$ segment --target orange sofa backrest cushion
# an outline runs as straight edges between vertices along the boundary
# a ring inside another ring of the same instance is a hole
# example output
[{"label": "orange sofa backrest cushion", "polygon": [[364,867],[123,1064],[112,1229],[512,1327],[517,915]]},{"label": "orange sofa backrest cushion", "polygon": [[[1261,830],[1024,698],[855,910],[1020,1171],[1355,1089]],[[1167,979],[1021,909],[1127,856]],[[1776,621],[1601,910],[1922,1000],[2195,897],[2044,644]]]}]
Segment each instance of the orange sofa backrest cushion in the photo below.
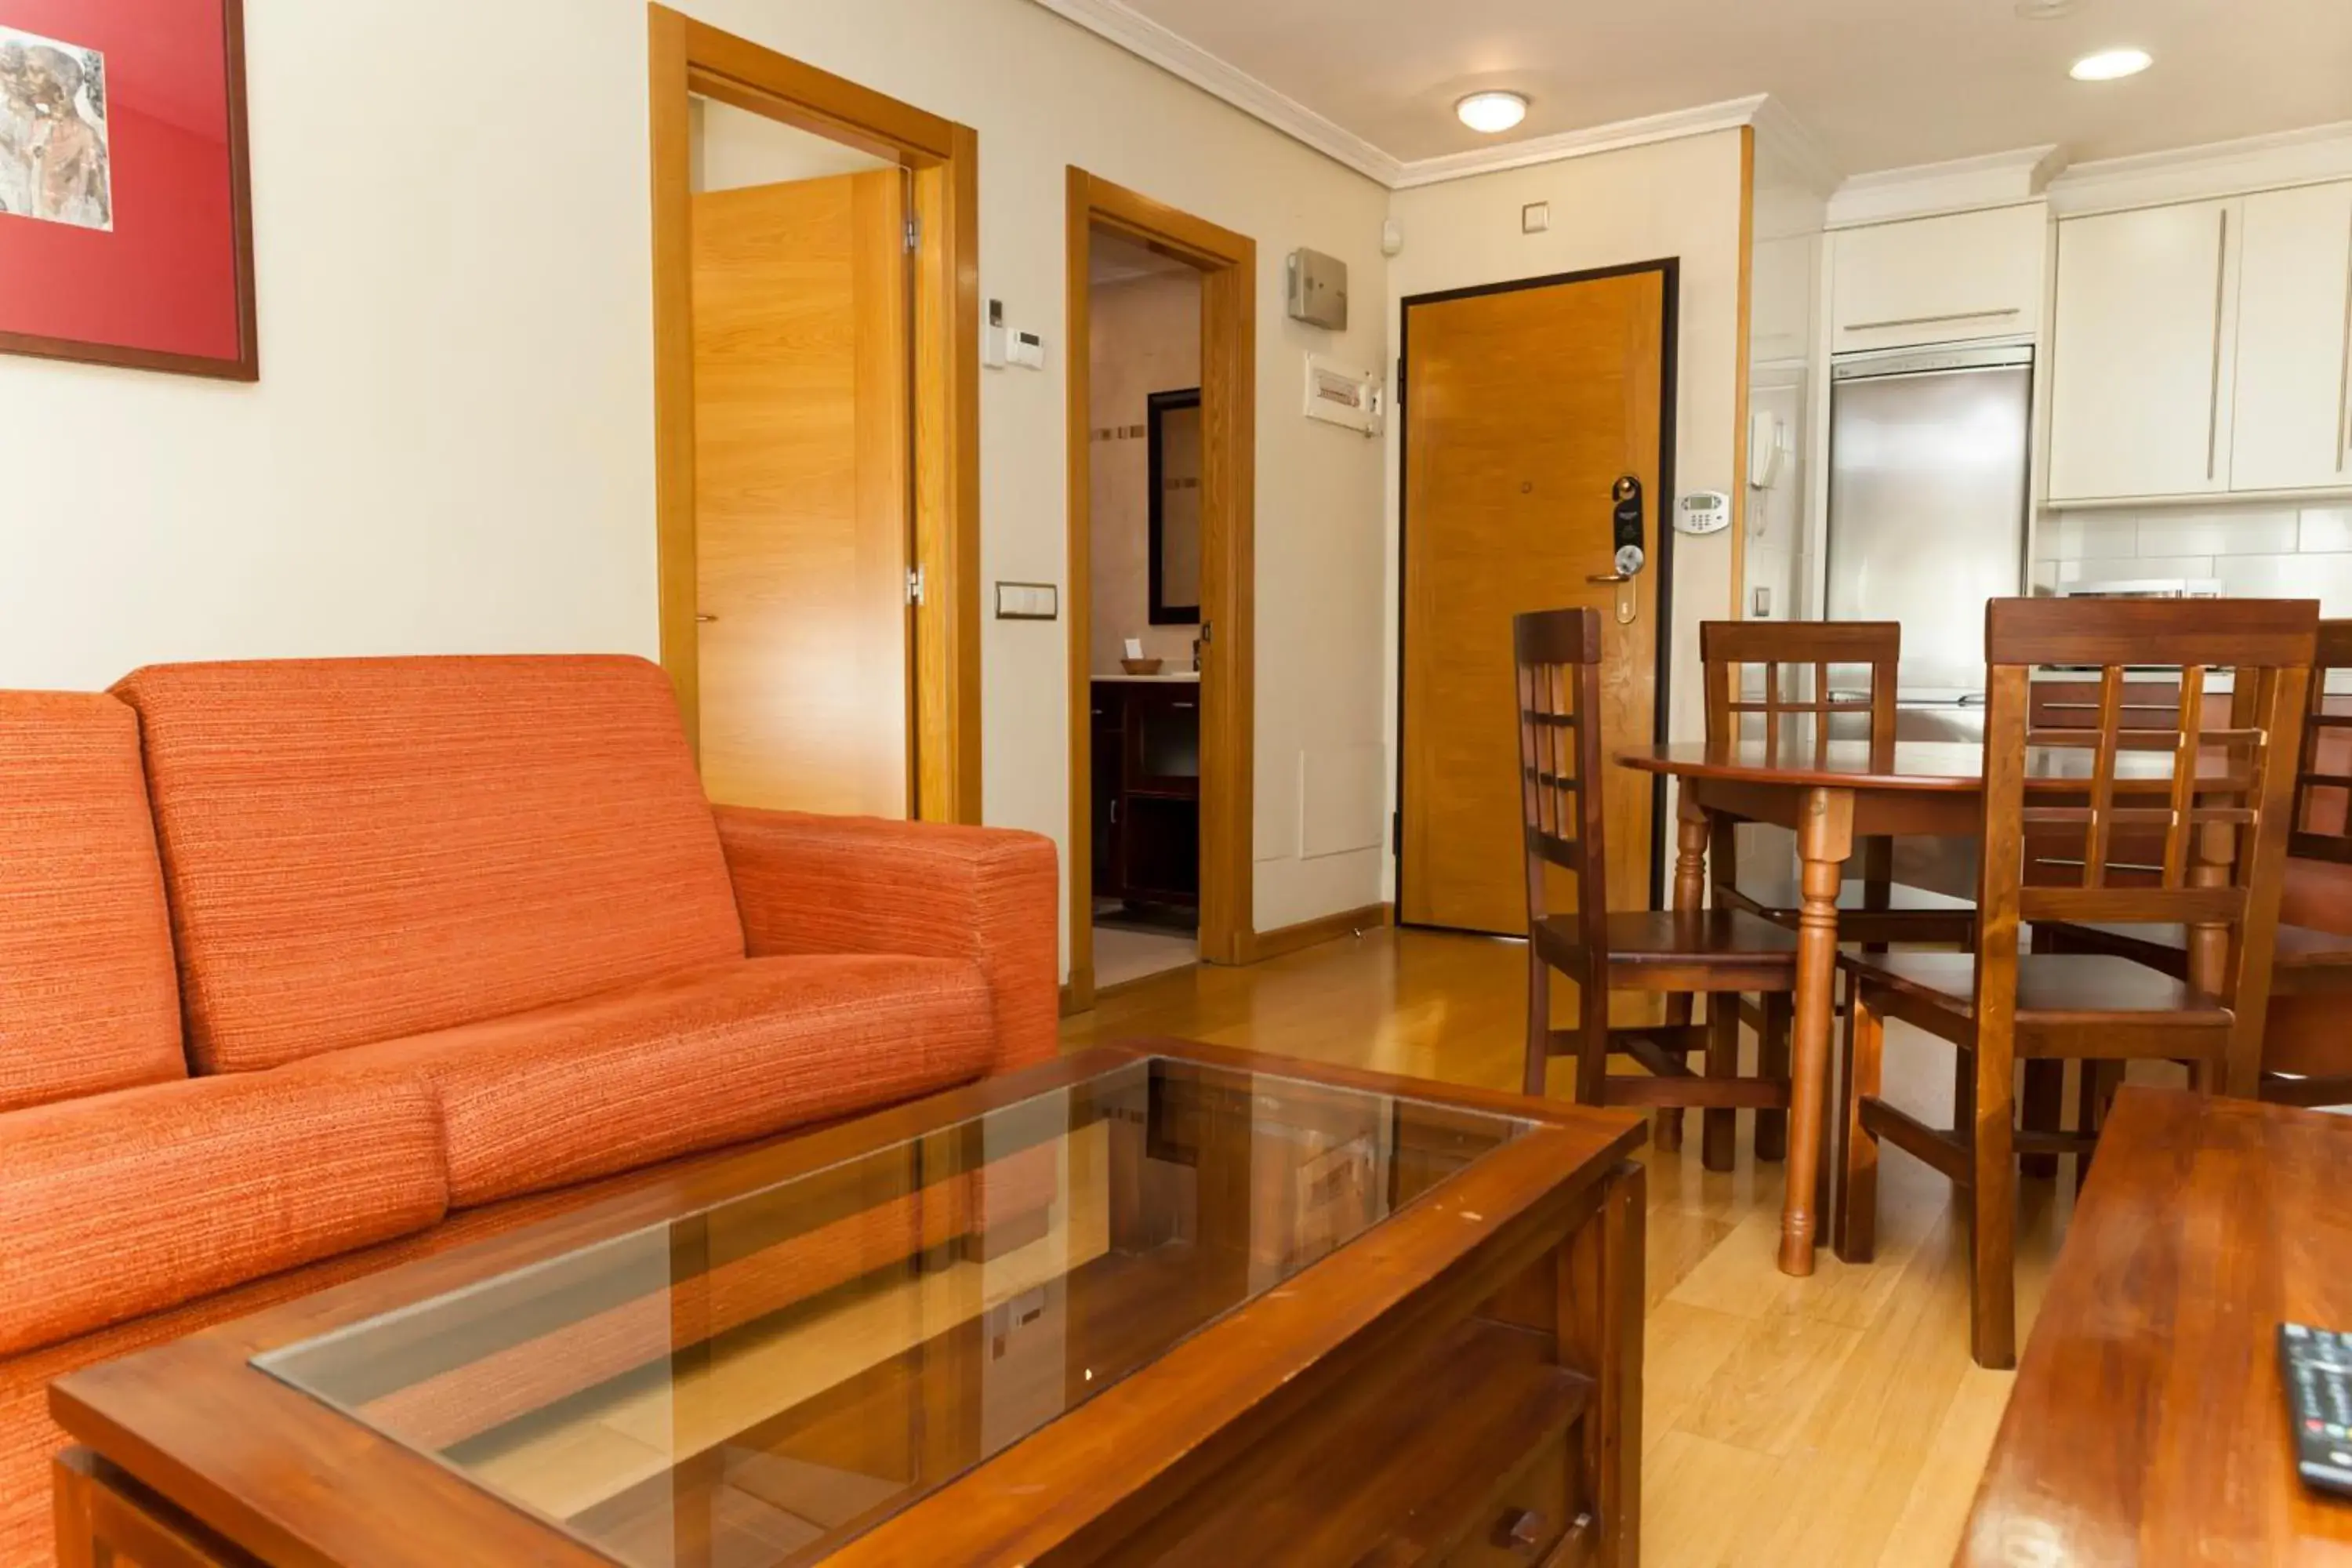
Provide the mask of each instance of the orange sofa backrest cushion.
[{"label": "orange sofa backrest cushion", "polygon": [[137,719],[129,708],[103,694],[0,692],[0,1111],[185,1076],[170,931],[142,765]]},{"label": "orange sofa backrest cushion", "polygon": [[185,997],[190,1052],[201,1071],[251,1071],[334,1048],[521,1012],[745,952],[728,875],[666,676],[645,660],[614,656],[298,660],[147,667],[115,688],[139,713]]}]

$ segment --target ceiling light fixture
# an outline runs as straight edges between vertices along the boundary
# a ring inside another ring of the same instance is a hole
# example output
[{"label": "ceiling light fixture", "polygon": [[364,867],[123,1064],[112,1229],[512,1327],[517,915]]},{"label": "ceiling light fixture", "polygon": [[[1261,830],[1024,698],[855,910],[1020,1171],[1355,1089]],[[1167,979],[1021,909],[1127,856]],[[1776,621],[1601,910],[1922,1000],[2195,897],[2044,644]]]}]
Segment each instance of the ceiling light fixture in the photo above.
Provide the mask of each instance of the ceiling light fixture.
[{"label": "ceiling light fixture", "polygon": [[2032,21],[2043,21],[2059,19],[2070,15],[2078,8],[2079,0],[2015,0],[2014,12],[2021,19]]},{"label": "ceiling light fixture", "polygon": [[1464,98],[1455,106],[1456,115],[1465,125],[1482,133],[1493,134],[1507,131],[1518,125],[1526,117],[1530,100],[1517,92],[1494,90],[1475,93]]},{"label": "ceiling light fixture", "polygon": [[2070,68],[2070,77],[2084,81],[2108,81],[2132,76],[2147,69],[2153,61],[2147,51],[2135,47],[2118,47],[2098,51],[2076,60]]}]

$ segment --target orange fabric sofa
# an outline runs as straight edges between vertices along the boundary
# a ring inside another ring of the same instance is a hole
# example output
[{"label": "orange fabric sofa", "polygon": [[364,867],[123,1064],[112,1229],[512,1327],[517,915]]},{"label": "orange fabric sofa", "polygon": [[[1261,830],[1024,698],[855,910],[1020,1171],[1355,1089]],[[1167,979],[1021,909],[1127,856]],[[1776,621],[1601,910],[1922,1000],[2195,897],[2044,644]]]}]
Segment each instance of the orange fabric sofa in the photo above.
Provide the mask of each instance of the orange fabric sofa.
[{"label": "orange fabric sofa", "polygon": [[1051,842],[1029,834],[710,807],[702,795],[665,676],[642,659],[583,657],[404,658],[163,666],[135,671],[108,695],[0,693],[0,1565],[52,1561],[48,1459],[68,1439],[47,1417],[46,1384],[66,1373],[349,1278],[629,1189],[756,1142],[1047,1058],[1055,1048],[1056,872]]}]

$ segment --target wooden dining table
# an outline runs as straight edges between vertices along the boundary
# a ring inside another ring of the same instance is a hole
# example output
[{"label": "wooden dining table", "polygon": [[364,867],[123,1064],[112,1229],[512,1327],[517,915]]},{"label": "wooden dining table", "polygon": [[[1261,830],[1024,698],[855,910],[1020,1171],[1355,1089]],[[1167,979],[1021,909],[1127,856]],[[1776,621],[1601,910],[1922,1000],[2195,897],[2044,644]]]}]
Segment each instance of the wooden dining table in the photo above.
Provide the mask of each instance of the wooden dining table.
[{"label": "wooden dining table", "polygon": [[[1982,837],[1981,746],[1965,742],[1822,741],[1812,727],[1822,720],[1779,718],[1761,734],[1724,742],[1664,742],[1622,750],[1615,759],[1622,766],[1678,781],[1673,908],[1695,910],[1706,901],[1711,815],[1786,827],[1796,833],[1801,902],[1790,1047],[1790,1108],[1779,1266],[1785,1274],[1805,1276],[1813,1272],[1823,1171],[1841,888],[1856,845],[1881,837]],[[2081,795],[2094,759],[2084,748],[2035,747],[2027,756],[2027,795]],[[2169,751],[2128,752],[2117,758],[2116,791],[2168,791],[2174,760]],[[2219,886],[2231,877],[2235,845],[2228,833],[2200,835],[2191,883]],[[2226,929],[2193,933],[2190,944],[2191,980],[2217,991],[2226,956]],[[2252,1095],[2252,1084],[2230,1091]]]}]

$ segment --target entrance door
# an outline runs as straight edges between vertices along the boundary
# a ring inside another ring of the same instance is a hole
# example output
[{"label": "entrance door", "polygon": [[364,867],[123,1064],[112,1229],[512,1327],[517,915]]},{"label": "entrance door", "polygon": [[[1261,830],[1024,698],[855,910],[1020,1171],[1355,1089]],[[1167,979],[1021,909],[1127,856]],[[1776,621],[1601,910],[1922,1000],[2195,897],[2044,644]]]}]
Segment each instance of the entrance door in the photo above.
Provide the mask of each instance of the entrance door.
[{"label": "entrance door", "polygon": [[695,195],[692,211],[696,513],[700,762],[706,790],[716,802],[835,814],[908,816],[911,777],[909,385],[905,175],[895,169]]},{"label": "entrance door", "polygon": [[[1401,919],[1404,922],[1505,934],[1526,932],[1525,868],[1510,621],[1521,611],[1587,605],[1601,610],[1605,628],[1603,750],[1648,742],[1657,733],[1656,674],[1664,557],[1665,330],[1672,284],[1664,267],[1405,301]],[[1613,767],[1604,784],[1611,906],[1649,907],[1654,794],[1648,777]],[[1614,571],[1614,486],[1627,475],[1641,484],[1646,568],[1625,583],[1608,582]]]}]

